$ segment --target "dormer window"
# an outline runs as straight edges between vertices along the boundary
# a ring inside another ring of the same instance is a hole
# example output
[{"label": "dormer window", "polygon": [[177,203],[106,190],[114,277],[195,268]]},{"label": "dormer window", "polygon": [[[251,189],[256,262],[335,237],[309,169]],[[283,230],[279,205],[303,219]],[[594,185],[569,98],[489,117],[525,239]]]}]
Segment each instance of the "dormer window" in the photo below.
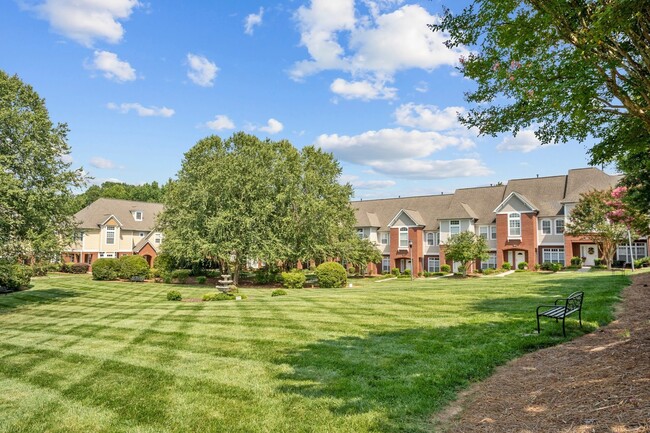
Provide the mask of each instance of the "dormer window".
[{"label": "dormer window", "polygon": [[135,221],[142,221],[143,219],[143,211],[134,211],[133,213]]}]

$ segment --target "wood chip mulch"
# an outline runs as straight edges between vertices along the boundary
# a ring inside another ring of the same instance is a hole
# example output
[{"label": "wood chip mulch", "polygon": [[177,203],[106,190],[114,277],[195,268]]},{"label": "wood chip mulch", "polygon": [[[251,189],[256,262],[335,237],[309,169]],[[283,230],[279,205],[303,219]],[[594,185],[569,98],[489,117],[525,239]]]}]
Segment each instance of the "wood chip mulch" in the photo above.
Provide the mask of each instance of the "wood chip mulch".
[{"label": "wood chip mulch", "polygon": [[462,393],[457,401],[432,419],[432,429],[437,432],[462,432],[473,433],[502,432],[525,433],[549,432],[566,433],[650,433],[650,273],[633,275],[633,284],[623,291],[623,299],[617,310],[617,320],[602,328],[567,343],[528,354],[497,369],[491,377]]}]

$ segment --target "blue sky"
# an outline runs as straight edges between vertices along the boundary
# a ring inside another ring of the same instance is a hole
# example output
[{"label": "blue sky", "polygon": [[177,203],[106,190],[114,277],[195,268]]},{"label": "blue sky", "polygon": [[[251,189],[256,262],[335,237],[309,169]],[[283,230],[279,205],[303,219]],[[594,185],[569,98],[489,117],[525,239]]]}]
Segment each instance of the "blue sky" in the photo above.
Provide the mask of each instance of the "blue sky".
[{"label": "blue sky", "polygon": [[588,165],[584,144],[575,143],[541,147],[531,131],[522,131],[518,136],[480,137],[458,124],[455,114],[467,108],[462,94],[474,86],[454,69],[465,48],[450,51],[442,45],[446,36],[430,32],[425,25],[436,21],[444,5],[460,7],[457,0],[293,0],[281,2],[239,1],[19,0],[0,2],[0,68],[32,85],[45,100],[53,121],[69,123],[73,166],[82,166],[97,184],[107,179],[135,183],[167,180],[179,171],[183,154],[202,138],[214,133],[225,138],[239,130],[276,140],[287,139],[297,147],[314,144],[335,154],[344,171],[342,179],[355,186],[355,197],[364,199],[450,192],[461,187],[485,185],[514,178],[554,175]]}]

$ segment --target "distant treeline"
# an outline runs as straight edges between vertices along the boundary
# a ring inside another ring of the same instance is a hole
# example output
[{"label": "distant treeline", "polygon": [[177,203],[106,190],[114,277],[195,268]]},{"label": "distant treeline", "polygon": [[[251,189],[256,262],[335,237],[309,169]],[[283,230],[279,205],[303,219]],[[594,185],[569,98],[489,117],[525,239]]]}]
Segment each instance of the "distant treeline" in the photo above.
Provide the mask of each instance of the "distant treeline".
[{"label": "distant treeline", "polygon": [[139,185],[130,185],[125,183],[109,182],[103,182],[100,186],[94,185],[90,187],[84,192],[78,195],[74,199],[74,207],[73,212],[77,212],[90,204],[100,198],[108,198],[162,203],[164,194],[171,180],[161,186],[156,181]]}]

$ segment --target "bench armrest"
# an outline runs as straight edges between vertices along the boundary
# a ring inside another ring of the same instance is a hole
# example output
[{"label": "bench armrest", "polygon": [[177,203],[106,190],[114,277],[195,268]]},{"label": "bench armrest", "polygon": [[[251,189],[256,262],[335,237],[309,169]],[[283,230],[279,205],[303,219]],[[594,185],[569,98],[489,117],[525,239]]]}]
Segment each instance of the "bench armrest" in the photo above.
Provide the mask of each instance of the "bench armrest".
[{"label": "bench armrest", "polygon": [[536,311],[537,315],[539,313],[539,309],[542,308],[553,308],[558,306],[556,305],[542,305],[538,306]]},{"label": "bench armrest", "polygon": [[559,301],[563,302],[567,303],[565,302],[569,299],[567,298],[560,298],[555,300],[555,303],[556,307]]}]

